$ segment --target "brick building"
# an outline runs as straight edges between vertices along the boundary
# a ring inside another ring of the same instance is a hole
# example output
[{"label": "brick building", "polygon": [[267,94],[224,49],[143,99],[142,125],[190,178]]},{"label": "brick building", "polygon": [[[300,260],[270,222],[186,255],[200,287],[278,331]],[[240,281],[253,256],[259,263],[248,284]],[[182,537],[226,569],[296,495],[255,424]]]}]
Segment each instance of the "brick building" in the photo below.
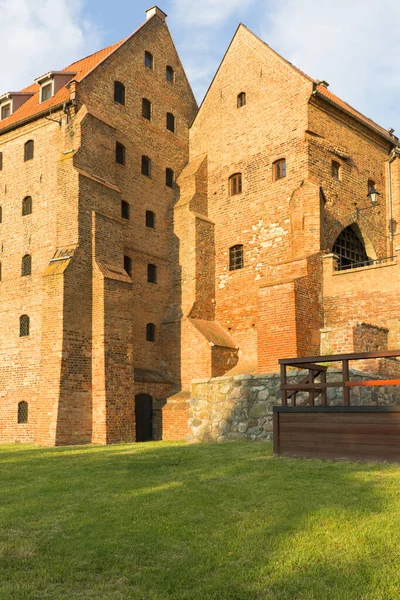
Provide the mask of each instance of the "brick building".
[{"label": "brick building", "polygon": [[[327,82],[314,81],[281,57],[240,24],[199,111],[160,9],[148,9],[146,22],[129,37],[58,72],[48,72],[23,91],[0,96],[0,269],[0,441],[33,441],[40,444],[103,443],[149,439],[184,439],[191,379],[228,373],[275,372],[278,357],[400,346],[396,226],[400,216],[400,152],[397,138],[330,93]],[[379,191],[379,203],[372,207],[367,193],[372,187]]]}]

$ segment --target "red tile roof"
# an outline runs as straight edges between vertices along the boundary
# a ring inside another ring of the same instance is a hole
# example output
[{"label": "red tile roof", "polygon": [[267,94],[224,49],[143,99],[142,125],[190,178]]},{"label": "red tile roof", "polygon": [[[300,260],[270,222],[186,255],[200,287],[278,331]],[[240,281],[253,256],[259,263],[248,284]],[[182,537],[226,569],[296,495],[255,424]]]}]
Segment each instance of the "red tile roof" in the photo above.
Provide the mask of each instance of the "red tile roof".
[{"label": "red tile roof", "polygon": [[[39,114],[61,104],[69,99],[69,90],[64,86],[53,96],[49,100],[40,103],[40,85],[35,83],[21,91],[28,92],[35,94],[6,119],[0,121],[0,132],[12,125]],[[70,78],[79,82],[91,71],[120,46],[126,40],[122,40],[89,56],[73,63],[61,71],[66,72],[73,72],[77,74]]]}]

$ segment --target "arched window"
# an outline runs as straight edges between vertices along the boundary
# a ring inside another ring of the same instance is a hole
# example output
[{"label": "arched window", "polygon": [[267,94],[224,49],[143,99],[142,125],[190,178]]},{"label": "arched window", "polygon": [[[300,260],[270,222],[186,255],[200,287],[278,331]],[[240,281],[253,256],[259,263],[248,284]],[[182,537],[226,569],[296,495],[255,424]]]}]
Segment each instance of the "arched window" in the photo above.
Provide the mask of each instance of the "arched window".
[{"label": "arched window", "polygon": [[34,158],[34,140],[30,140],[25,143],[24,148],[24,161],[26,161],[30,160]]},{"label": "arched window", "polygon": [[151,323],[148,323],[146,326],[146,340],[152,342],[156,341],[155,340],[155,331],[156,329],[155,324]]},{"label": "arched window", "polygon": [[148,264],[147,275],[147,281],[151,283],[157,283],[157,266],[153,264]]},{"label": "arched window", "polygon": [[152,69],[153,69],[153,56],[150,52],[146,51],[145,50],[144,59],[144,63],[147,68]]},{"label": "arched window", "polygon": [[242,174],[240,173],[234,173],[229,179],[229,193],[231,196],[239,194],[242,192]]},{"label": "arched window", "polygon": [[332,177],[338,180],[340,179],[340,172],[341,164],[336,161],[332,161],[331,171]]},{"label": "arched window", "polygon": [[20,337],[30,336],[30,320],[28,315],[23,315],[21,316],[20,317]]},{"label": "arched window", "polygon": [[22,259],[21,270],[21,275],[24,276],[31,275],[31,266],[32,262],[31,259],[31,255],[27,254],[25,255],[24,255]]},{"label": "arched window", "polygon": [[148,177],[152,176],[151,175],[151,159],[146,156],[142,156],[141,169],[142,174]]},{"label": "arched window", "polygon": [[168,168],[166,168],[166,185],[169,187],[173,187],[174,179],[174,172],[172,169]]},{"label": "arched window", "polygon": [[2,170],[3,166],[3,155],[1,151],[0,153],[0,171]]},{"label": "arched window", "polygon": [[286,177],[286,160],[283,158],[273,163],[273,177],[274,181],[276,181],[285,177]]},{"label": "arched window", "polygon": [[174,70],[171,66],[167,66],[166,69],[166,80],[170,83],[174,83]]},{"label": "arched window", "polygon": [[171,113],[167,113],[166,116],[166,126],[169,131],[174,132],[175,130],[175,118],[173,114]]},{"label": "arched window", "polygon": [[145,98],[143,98],[142,101],[142,116],[146,119],[150,121],[151,119],[151,101]]},{"label": "arched window", "polygon": [[234,245],[229,250],[229,270],[236,270],[240,269],[244,267],[243,249],[243,245]]},{"label": "arched window", "polygon": [[129,220],[130,216],[130,207],[129,203],[123,200],[121,202],[121,217],[125,219]]},{"label": "arched window", "polygon": [[154,229],[155,227],[155,213],[149,210],[147,210],[146,213],[146,227],[148,227]]},{"label": "arched window", "polygon": [[351,268],[365,266],[372,263],[374,261],[368,257],[361,235],[357,230],[358,229],[357,225],[345,227],[337,238],[333,246],[332,252],[338,256],[338,269],[343,270]]},{"label": "arched window", "polygon": [[118,81],[114,81],[114,101],[122,105],[125,105],[125,85]]},{"label": "arched window", "polygon": [[32,214],[32,197],[28,196],[24,198],[22,204],[22,216],[26,216]]},{"label": "arched window", "polygon": [[24,401],[22,401],[18,403],[18,424],[23,424],[28,422],[28,403]]},{"label": "arched window", "polygon": [[246,93],[244,92],[242,92],[238,94],[237,99],[237,109],[246,105]]},{"label": "arched window", "polygon": [[132,274],[132,259],[128,256],[124,256],[124,269],[129,276],[133,275]]},{"label": "arched window", "polygon": [[125,165],[125,146],[118,142],[116,142],[116,163],[121,165]]}]

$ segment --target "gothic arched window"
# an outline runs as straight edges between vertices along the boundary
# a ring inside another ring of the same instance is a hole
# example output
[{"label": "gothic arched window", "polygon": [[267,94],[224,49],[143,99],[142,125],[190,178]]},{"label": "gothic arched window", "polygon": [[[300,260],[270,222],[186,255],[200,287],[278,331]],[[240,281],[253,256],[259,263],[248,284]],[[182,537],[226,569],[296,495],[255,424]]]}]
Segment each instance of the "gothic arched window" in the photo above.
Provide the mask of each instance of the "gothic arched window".
[{"label": "gothic arched window", "polygon": [[364,243],[362,239],[353,226],[349,226],[342,230],[342,231],[337,238],[333,246],[332,252],[338,256],[338,269],[342,270],[354,267],[362,267],[371,264],[372,260],[367,255]]}]

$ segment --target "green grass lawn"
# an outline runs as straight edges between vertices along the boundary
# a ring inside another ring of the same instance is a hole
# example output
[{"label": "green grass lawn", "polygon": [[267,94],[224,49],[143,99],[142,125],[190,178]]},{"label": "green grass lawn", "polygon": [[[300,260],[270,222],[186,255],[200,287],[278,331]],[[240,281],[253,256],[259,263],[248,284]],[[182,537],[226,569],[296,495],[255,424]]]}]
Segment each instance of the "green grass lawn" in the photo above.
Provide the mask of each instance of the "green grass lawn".
[{"label": "green grass lawn", "polygon": [[361,464],[273,458],[270,444],[233,443],[190,446],[184,444],[159,442],[105,447],[77,447],[46,449],[20,445],[0,446],[0,599],[81,600],[91,599],[186,600],[326,599],[361,600],[400,600],[400,467],[386,464]]}]

